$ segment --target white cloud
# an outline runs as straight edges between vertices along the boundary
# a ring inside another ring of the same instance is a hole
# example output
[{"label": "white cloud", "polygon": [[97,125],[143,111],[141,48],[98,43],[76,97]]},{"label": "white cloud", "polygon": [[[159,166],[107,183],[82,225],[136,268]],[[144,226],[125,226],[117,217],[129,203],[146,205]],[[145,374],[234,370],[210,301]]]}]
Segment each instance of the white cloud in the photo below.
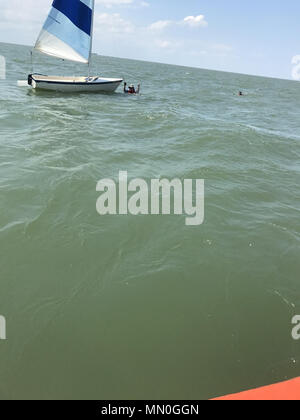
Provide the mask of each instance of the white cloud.
[{"label": "white cloud", "polygon": [[187,25],[191,27],[204,27],[208,26],[208,22],[205,20],[205,16],[203,15],[199,15],[197,16],[190,16],[186,17],[183,21],[183,24]]},{"label": "white cloud", "polygon": [[169,26],[173,24],[173,22],[168,20],[163,20],[155,22],[149,26],[149,29],[153,31],[161,31],[165,29]]},{"label": "white cloud", "polygon": [[172,44],[170,41],[157,40],[156,43],[156,45],[160,48],[164,49],[169,48],[173,45]]},{"label": "white cloud", "polygon": [[174,26],[187,26],[192,28],[207,27],[208,23],[205,19],[205,15],[200,15],[196,16],[188,16],[182,20],[180,21],[163,20],[155,22],[148,27],[152,31],[162,31],[169,27]]},{"label": "white cloud", "polygon": [[135,28],[133,24],[129,21],[122,18],[120,14],[116,13],[113,14],[104,13],[100,14],[95,14],[95,30],[99,30],[107,32],[116,33],[133,33]]},{"label": "white cloud", "polygon": [[158,48],[174,52],[176,52],[177,49],[183,46],[183,42],[181,41],[177,41],[171,40],[173,41],[167,40],[163,40],[157,39],[155,42],[155,44]]}]

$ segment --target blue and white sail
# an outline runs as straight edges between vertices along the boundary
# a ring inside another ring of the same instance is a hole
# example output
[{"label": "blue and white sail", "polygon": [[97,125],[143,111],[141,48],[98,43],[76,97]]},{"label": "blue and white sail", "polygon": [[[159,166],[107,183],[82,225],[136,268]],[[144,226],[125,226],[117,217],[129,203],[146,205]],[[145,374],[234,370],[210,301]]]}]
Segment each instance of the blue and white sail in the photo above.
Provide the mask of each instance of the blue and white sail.
[{"label": "blue and white sail", "polygon": [[95,0],[54,0],[52,6],[51,10],[35,45],[35,49],[45,54],[59,58],[82,63],[88,63],[90,60],[92,45],[94,8]]}]

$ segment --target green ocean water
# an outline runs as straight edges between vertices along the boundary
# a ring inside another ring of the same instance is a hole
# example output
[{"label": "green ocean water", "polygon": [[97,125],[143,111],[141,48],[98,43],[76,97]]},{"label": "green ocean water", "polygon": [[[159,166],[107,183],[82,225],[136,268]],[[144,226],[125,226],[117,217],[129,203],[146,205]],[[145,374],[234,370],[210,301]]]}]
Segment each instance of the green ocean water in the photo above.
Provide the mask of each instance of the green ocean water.
[{"label": "green ocean water", "polygon": [[[16,86],[17,79],[25,79],[31,68],[28,47],[0,44],[0,52],[7,60],[7,80],[0,80],[0,312],[7,320],[7,341],[0,341],[0,399],[205,399],[300,376],[300,342],[291,339],[292,317],[300,313],[300,193],[300,83],[94,56],[93,73],[109,77],[124,77],[129,82],[142,82],[142,96],[132,97],[123,95],[121,90],[111,95],[64,95],[56,93],[35,93]],[[128,171],[129,178],[205,179],[205,223],[198,227],[186,227],[183,216],[99,216],[96,211],[96,183],[103,178],[118,178],[119,171]],[[35,72],[55,75],[86,74],[86,68],[34,55]],[[243,98],[235,95],[240,89],[247,93]]]}]

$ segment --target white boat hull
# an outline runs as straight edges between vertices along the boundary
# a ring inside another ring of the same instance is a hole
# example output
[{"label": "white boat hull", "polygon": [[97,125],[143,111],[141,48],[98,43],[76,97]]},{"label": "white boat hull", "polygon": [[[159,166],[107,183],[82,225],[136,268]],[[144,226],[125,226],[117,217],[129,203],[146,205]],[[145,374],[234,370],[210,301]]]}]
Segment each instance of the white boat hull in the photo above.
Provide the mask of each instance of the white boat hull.
[{"label": "white boat hull", "polygon": [[89,92],[115,92],[116,90],[123,81],[122,79],[116,79],[97,77],[57,77],[36,75],[34,74],[28,77],[28,85],[37,90],[44,90],[51,91],[72,93]]}]

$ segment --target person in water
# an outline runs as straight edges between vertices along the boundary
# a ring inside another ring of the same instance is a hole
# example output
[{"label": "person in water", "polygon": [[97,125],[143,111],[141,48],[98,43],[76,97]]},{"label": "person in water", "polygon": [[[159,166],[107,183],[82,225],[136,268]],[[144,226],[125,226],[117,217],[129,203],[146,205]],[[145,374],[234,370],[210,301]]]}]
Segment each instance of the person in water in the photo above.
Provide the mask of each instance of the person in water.
[{"label": "person in water", "polygon": [[125,81],[124,86],[124,93],[131,94],[139,94],[140,92],[140,83],[138,86],[137,90],[136,90],[134,85],[130,85],[128,89],[127,88],[127,84]]},{"label": "person in water", "polygon": [[241,91],[239,91],[238,96],[244,96],[243,92]]}]

